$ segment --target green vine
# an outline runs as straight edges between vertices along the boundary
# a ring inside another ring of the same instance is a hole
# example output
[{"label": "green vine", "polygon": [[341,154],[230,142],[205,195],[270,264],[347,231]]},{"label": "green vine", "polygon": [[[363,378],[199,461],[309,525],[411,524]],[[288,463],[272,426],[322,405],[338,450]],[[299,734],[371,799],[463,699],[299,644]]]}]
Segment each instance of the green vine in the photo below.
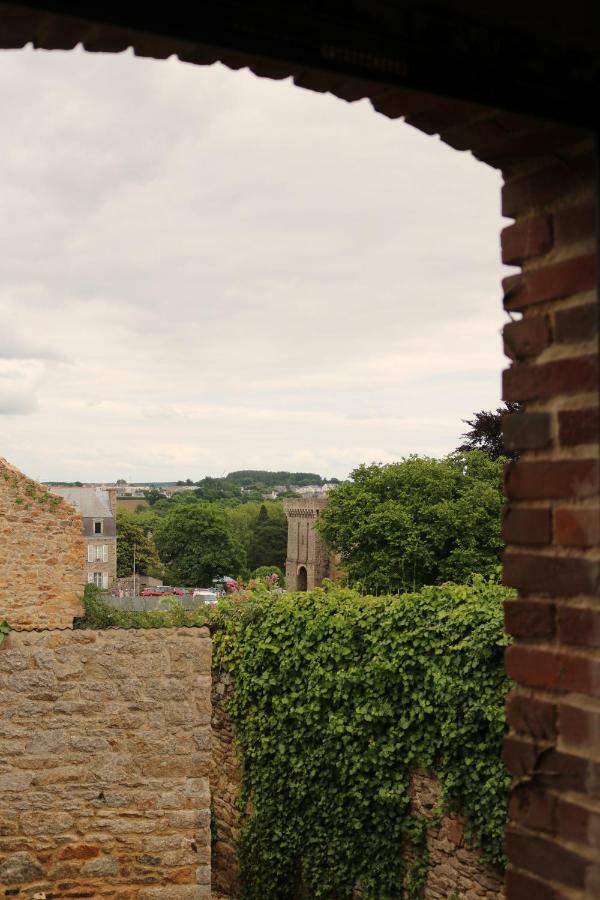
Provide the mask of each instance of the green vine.
[{"label": "green vine", "polygon": [[[413,815],[409,793],[410,773],[417,768],[429,769],[441,780],[444,809],[459,811],[466,819],[466,837],[487,861],[501,868],[504,862],[502,847],[509,779],[501,760],[501,743],[505,728],[503,702],[509,685],[503,670],[503,653],[507,640],[502,627],[502,602],[508,591],[476,576],[470,585],[447,584],[400,596],[373,598],[332,586],[309,593],[273,595],[263,590],[223,607],[215,634],[215,661],[233,673],[236,688],[230,706],[243,764],[243,807],[252,810],[244,818],[239,853],[247,900],[288,900],[296,897],[349,899],[358,888],[364,898],[419,897],[427,874],[426,832],[433,822]],[[403,860],[408,844],[412,847],[410,872]]]}]

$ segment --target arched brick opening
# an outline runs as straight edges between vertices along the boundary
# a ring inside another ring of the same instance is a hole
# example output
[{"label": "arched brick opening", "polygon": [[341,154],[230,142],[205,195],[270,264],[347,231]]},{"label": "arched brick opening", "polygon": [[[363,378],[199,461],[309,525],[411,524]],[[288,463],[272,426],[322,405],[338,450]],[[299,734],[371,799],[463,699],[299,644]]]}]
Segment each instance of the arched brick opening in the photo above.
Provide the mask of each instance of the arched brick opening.
[{"label": "arched brick opening", "polygon": [[[507,880],[508,898],[551,900],[600,896],[600,756],[597,749],[600,732],[600,578],[599,433],[595,202],[597,190],[592,139],[588,131],[526,116],[534,104],[525,73],[521,81],[506,68],[507,94],[500,77],[489,95],[507,108],[514,91],[513,112],[422,93],[401,86],[410,68],[385,51],[369,55],[356,49],[341,19],[339,45],[315,40],[320,52],[303,56],[281,22],[275,49],[257,36],[264,22],[246,30],[208,18],[206,44],[184,38],[185,26],[154,20],[148,32],[98,23],[103,9],[85,4],[90,21],[7,5],[0,8],[0,46],[15,48],[30,42],[43,49],[70,49],[80,42],[89,51],[120,52],[132,46],[136,55],[164,58],[175,54],[183,61],[208,65],[218,60],[233,69],[248,67],[257,75],[274,78],[292,77],[297,86],[333,94],[349,102],[367,97],[377,112],[406,122],[503,171],[503,213],[515,221],[502,232],[502,259],[522,270],[504,280],[504,306],[514,319],[504,329],[505,348],[511,364],[504,374],[504,398],[523,402],[524,410],[505,421],[506,445],[522,454],[506,474],[505,582],[519,589],[519,600],[507,604],[506,621],[514,642],[507,655],[507,668],[516,684],[507,706],[511,731],[506,743],[506,761],[515,778],[507,837],[510,865]],[[563,90],[559,119],[578,122],[578,115],[569,115],[568,86]],[[461,90],[461,75],[448,68],[448,93]],[[536,111],[553,109],[540,77],[540,101]],[[483,104],[485,90],[475,83],[469,93]],[[422,40],[439,50],[434,26]],[[572,94],[571,104],[584,109],[585,95]],[[498,31],[500,46],[507,50],[511,36]],[[390,40],[381,26],[381,45],[389,50]],[[72,11],[69,3],[55,8]]]}]

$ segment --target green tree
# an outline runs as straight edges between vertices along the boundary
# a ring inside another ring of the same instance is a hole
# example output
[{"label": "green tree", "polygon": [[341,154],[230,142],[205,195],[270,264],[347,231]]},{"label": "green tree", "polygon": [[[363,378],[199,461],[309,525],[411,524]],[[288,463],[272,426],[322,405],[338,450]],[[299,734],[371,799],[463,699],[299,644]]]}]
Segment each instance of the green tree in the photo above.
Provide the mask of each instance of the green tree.
[{"label": "green tree", "polygon": [[234,533],[225,511],[216,505],[197,500],[193,503],[182,503],[174,505],[158,522],[155,533],[156,542],[162,562],[168,567],[170,578],[179,583],[189,585],[208,585],[216,575],[231,575],[236,578],[244,571],[246,562],[244,550]]},{"label": "green tree", "polygon": [[200,499],[210,501],[224,500],[237,501],[241,501],[242,493],[240,487],[226,478],[216,478],[207,476],[197,483],[198,488],[194,493]]},{"label": "green tree", "polygon": [[412,456],[390,465],[363,465],[353,472],[350,480],[331,491],[329,504],[320,516],[318,528],[331,548],[339,553],[350,583],[372,592],[410,590],[448,580],[463,581],[472,573],[492,575],[498,566],[501,549],[500,516],[503,500],[501,493],[501,460],[493,461],[481,450],[440,459]]},{"label": "green tree", "polygon": [[256,569],[265,566],[273,565],[279,568],[284,568],[287,551],[287,521],[281,505],[279,504],[271,509],[271,514],[267,509],[266,505],[262,504],[259,512],[249,548],[248,557],[248,564],[251,569]]},{"label": "green tree", "polygon": [[133,570],[134,546],[136,561],[136,571],[141,574],[160,574],[161,566],[157,549],[147,520],[137,514],[133,515],[120,508],[117,512],[117,577],[126,577],[132,574]]}]

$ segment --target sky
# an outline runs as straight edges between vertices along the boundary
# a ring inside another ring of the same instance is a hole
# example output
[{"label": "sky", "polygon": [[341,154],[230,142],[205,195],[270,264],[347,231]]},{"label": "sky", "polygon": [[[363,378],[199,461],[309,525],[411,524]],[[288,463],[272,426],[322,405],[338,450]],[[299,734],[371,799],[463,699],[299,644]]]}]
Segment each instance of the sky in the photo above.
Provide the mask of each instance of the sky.
[{"label": "sky", "polygon": [[411,453],[442,456],[455,448],[465,427],[461,420],[500,403],[501,340],[500,177],[497,172],[402,123],[377,115],[366,100],[351,104],[241,71],[111,55],[26,50],[0,53],[0,101],[4,115],[0,151],[0,455],[39,480],[142,481],[200,478],[242,468],[303,470],[343,478],[360,462],[391,462]]}]

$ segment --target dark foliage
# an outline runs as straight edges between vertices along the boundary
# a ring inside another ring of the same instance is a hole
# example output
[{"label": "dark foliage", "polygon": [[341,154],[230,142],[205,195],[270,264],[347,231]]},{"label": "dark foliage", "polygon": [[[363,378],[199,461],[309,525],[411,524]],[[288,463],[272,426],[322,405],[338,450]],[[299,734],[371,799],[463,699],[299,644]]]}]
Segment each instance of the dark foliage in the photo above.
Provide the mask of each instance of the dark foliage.
[{"label": "dark foliage", "polygon": [[493,461],[504,455],[509,458],[515,458],[516,454],[505,450],[502,438],[502,416],[520,411],[521,404],[517,402],[506,402],[494,412],[490,410],[484,410],[474,413],[472,420],[462,420],[470,428],[460,436],[466,440],[457,448],[457,452],[466,452],[477,449],[486,453]]}]

